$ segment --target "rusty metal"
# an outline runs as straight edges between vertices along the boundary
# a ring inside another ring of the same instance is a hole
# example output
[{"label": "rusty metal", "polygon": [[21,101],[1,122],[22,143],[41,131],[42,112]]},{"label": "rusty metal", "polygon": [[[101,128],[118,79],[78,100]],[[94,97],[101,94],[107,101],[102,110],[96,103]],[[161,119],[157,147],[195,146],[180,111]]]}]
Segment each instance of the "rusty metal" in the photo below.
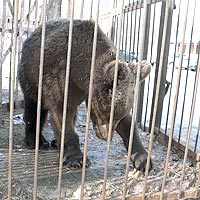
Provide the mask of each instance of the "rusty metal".
[{"label": "rusty metal", "polygon": [[167,36],[168,18],[169,13],[171,6],[172,8],[173,0],[171,1],[167,1],[166,4],[165,15],[164,26],[162,42],[161,49],[161,59],[159,65],[158,75],[156,88],[156,92],[154,104],[153,115],[151,127],[150,138],[149,142],[148,155],[146,168],[145,172],[144,189],[143,187],[142,199],[145,199],[145,193],[147,181],[147,178],[149,170],[150,159],[152,147],[154,131],[156,120],[156,116],[158,104],[159,96],[159,91],[161,79],[162,73],[162,65],[164,57],[165,49],[165,41]]},{"label": "rusty metal", "polygon": [[89,89],[88,102],[86,125],[85,139],[84,146],[83,160],[82,175],[81,190],[80,195],[80,199],[82,200],[84,195],[84,188],[86,172],[86,166],[87,152],[88,146],[89,128],[90,116],[91,110],[92,98],[92,94],[94,75],[94,70],[96,55],[97,40],[98,28],[98,20],[99,10],[100,0],[98,0],[97,4],[97,8],[95,24],[94,33],[93,43],[92,56],[91,68],[90,75]]},{"label": "rusty metal", "polygon": [[[190,139],[192,127],[193,118],[194,114],[195,105],[197,96],[197,92],[199,80],[200,72],[200,59],[198,63],[197,76],[195,81],[195,85],[193,93],[192,103],[190,115],[188,130],[186,142],[186,146],[185,151],[183,164],[181,180],[180,182],[179,195],[180,196],[184,177],[185,174],[186,162],[188,156],[188,152]],[[189,0],[188,1],[188,5],[186,6],[189,6]]]},{"label": "rusty metal", "polygon": [[121,9],[120,19],[118,32],[117,39],[117,43],[116,48],[117,46],[116,57],[115,69],[114,76],[113,89],[112,94],[111,109],[110,113],[109,128],[107,143],[106,159],[105,161],[104,178],[103,186],[102,191],[102,199],[105,199],[106,186],[107,178],[108,166],[109,158],[110,146],[112,131],[112,127],[114,114],[114,110],[115,98],[117,84],[118,68],[119,58],[119,54],[121,38],[121,34],[123,18],[123,12],[122,14],[124,4],[124,0],[123,0],[120,5]]},{"label": "rusty metal", "polygon": [[[187,5],[185,14],[184,18],[183,35],[182,39],[183,43],[181,47],[181,59],[179,65],[177,77],[176,88],[176,92],[173,99],[174,100],[172,116],[171,123],[169,138],[168,147],[167,153],[165,166],[164,173],[163,182],[161,192],[161,199],[163,196],[164,190],[166,179],[168,166],[168,162],[170,153],[172,140],[173,136],[174,124],[175,120],[175,116],[177,105],[177,98],[179,91],[180,80],[181,72],[181,68],[183,56],[183,46],[185,37],[185,33],[187,21],[188,8],[189,2],[188,0],[186,5]],[[187,150],[187,147],[186,148]]]},{"label": "rusty metal", "polygon": [[67,109],[69,85],[70,66],[71,57],[72,41],[73,26],[74,12],[74,7],[75,1],[73,0],[69,3],[71,4],[70,8],[71,8],[70,12],[70,16],[69,33],[68,41],[67,56],[66,70],[65,83],[64,97],[63,110],[62,126],[61,135],[61,141],[60,150],[59,167],[59,171],[58,186],[57,199],[59,200],[61,196],[61,187],[62,173],[63,163],[64,147],[65,133],[67,117]]},{"label": "rusty metal", "polygon": [[43,11],[42,9],[43,14],[42,27],[41,46],[40,57],[39,76],[38,91],[37,108],[37,112],[36,129],[36,136],[35,151],[35,155],[34,176],[34,180],[33,195],[33,199],[36,200],[37,198],[37,180],[38,162],[38,158],[39,144],[40,126],[41,107],[42,90],[43,74],[44,53],[45,41],[45,39],[46,19],[46,0],[43,0]]},{"label": "rusty metal", "polygon": [[5,33],[6,17],[6,0],[3,0],[3,4],[2,19],[2,25],[1,40],[0,59],[0,104],[2,104],[2,88],[3,90],[2,85],[2,72],[3,62],[3,58],[4,42]]},{"label": "rusty metal", "polygon": [[13,142],[13,125],[14,107],[14,100],[15,74],[16,55],[17,47],[17,28],[18,16],[18,12],[19,0],[16,0],[14,3],[14,18],[13,31],[14,29],[12,41],[13,41],[12,53],[11,68],[11,85],[10,90],[11,88],[10,95],[10,118],[9,137],[9,152],[8,169],[8,200],[11,200],[12,196],[12,160]]},{"label": "rusty metal", "polygon": [[[148,11],[148,5],[150,2],[151,1],[147,0],[145,1],[144,2],[144,14],[142,20],[142,28],[140,34],[140,49],[139,60],[137,70],[137,75],[135,88],[134,93],[134,97],[133,104],[132,109],[133,107],[132,116],[131,125],[129,141],[128,152],[127,160],[126,165],[126,169],[124,185],[123,192],[123,198],[124,200],[126,195],[127,189],[127,185],[129,169],[130,160],[131,154],[132,144],[134,131],[135,121],[135,117],[137,112],[137,108],[139,91],[140,84],[139,82],[141,67],[141,62],[143,59],[143,54],[145,46],[145,32],[146,30],[145,25],[147,21]],[[147,161],[147,166],[145,167],[149,168],[149,166],[150,162]]]}]

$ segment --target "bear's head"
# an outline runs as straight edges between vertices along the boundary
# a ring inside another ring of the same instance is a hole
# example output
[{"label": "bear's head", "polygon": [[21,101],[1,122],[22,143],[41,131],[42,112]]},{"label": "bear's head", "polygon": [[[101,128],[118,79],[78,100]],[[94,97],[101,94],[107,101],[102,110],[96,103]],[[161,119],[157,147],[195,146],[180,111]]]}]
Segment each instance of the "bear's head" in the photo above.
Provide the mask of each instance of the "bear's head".
[{"label": "bear's head", "polygon": [[[96,134],[100,139],[107,139],[108,137],[111,106],[113,91],[114,75],[115,71],[116,61],[114,60],[104,65],[101,78],[96,78],[94,81],[94,85],[92,101],[91,110],[91,119],[93,123],[93,127]],[[137,64],[131,63],[127,64],[129,63],[122,61],[118,63],[118,71],[116,91],[114,101],[114,113],[112,129],[112,135],[121,119],[127,116],[133,104],[134,92],[135,85],[136,81],[137,69]],[[151,65],[148,61],[142,61],[141,66],[140,81],[142,80],[150,73]]]}]

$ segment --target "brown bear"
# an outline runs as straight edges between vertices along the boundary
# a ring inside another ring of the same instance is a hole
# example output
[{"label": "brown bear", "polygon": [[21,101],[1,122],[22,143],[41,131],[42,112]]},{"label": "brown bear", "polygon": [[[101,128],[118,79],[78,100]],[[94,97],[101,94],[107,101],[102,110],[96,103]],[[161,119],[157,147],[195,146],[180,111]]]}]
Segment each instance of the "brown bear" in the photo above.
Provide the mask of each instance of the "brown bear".
[{"label": "brown bear", "polygon": [[[74,121],[77,109],[77,107],[85,100],[87,104],[89,85],[94,29],[94,22],[89,20],[73,20],[73,26],[72,45],[71,54],[68,101],[67,110],[66,126],[63,164],[69,167],[81,167],[83,156],[79,146],[79,138],[74,130]],[[69,21],[65,19],[60,19],[53,21],[47,22],[44,55],[44,64],[42,94],[41,119],[41,125],[40,130],[42,131],[48,111],[50,112],[51,120],[51,124],[57,138],[58,146],[60,142],[62,122],[64,94],[66,67],[67,51],[69,32]],[[102,139],[107,139],[108,135],[108,128],[111,105],[112,93],[116,55],[116,49],[113,44],[104,34],[98,26],[96,54],[91,112],[91,118],[96,135]],[[21,88],[24,94],[25,108],[25,142],[31,148],[35,147],[36,118],[37,110],[38,79],[39,75],[41,36],[42,28],[38,27],[23,44],[21,60],[18,71],[18,75]],[[125,62],[122,56],[119,60],[117,86],[115,98],[115,107],[113,123],[113,132],[116,130],[123,140],[126,147],[128,149],[131,120],[129,114],[133,101],[133,97],[137,71],[137,64]],[[135,168],[144,172],[146,165],[147,153],[141,143],[137,131],[135,127],[132,148],[131,159]],[[142,61],[141,65],[140,82],[150,73],[151,65],[148,61]],[[40,148],[44,143],[45,139],[40,132]],[[90,163],[89,158],[87,160],[87,167]],[[152,162],[149,168],[152,169]]]}]

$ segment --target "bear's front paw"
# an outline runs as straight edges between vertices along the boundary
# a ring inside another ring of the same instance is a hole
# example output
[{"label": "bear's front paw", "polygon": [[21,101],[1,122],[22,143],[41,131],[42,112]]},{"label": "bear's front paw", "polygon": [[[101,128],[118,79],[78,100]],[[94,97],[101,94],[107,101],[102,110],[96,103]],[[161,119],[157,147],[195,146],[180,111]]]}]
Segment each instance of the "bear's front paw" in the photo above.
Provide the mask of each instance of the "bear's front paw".
[{"label": "bear's front paw", "polygon": [[[78,155],[73,155],[73,154],[70,156],[64,155],[63,161],[63,165],[64,165],[69,168],[76,168],[74,169],[82,168],[83,164],[83,155],[82,153]],[[89,159],[87,157],[86,159],[86,167],[89,167],[91,164]]]},{"label": "bear's front paw", "polygon": [[[133,167],[138,170],[144,173],[146,168],[147,158],[147,153],[145,152],[146,153],[141,153],[137,152],[137,153],[131,155],[131,159],[133,163]],[[150,159],[149,171],[151,171],[153,167],[152,159],[151,161]]]}]

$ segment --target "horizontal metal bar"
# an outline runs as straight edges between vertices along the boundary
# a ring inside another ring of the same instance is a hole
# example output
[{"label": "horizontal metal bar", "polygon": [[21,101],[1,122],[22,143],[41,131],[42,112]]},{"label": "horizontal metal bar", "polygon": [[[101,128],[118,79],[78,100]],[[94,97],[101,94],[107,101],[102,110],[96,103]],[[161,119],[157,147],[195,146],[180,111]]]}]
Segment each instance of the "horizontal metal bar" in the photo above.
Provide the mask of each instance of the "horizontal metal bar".
[{"label": "horizontal metal bar", "polygon": [[[155,130],[155,134],[156,138],[160,143],[161,141],[162,143],[163,139],[168,142],[169,138],[167,134],[166,136],[164,133],[164,130],[162,129],[158,130],[156,127],[157,130]],[[177,148],[182,152],[180,153],[184,153],[185,151],[186,146],[185,145],[183,142],[177,142],[173,137],[172,141],[172,145]],[[200,153],[198,150],[196,153],[191,149],[193,149],[190,145],[188,155],[193,159],[198,162],[200,161]]]}]

